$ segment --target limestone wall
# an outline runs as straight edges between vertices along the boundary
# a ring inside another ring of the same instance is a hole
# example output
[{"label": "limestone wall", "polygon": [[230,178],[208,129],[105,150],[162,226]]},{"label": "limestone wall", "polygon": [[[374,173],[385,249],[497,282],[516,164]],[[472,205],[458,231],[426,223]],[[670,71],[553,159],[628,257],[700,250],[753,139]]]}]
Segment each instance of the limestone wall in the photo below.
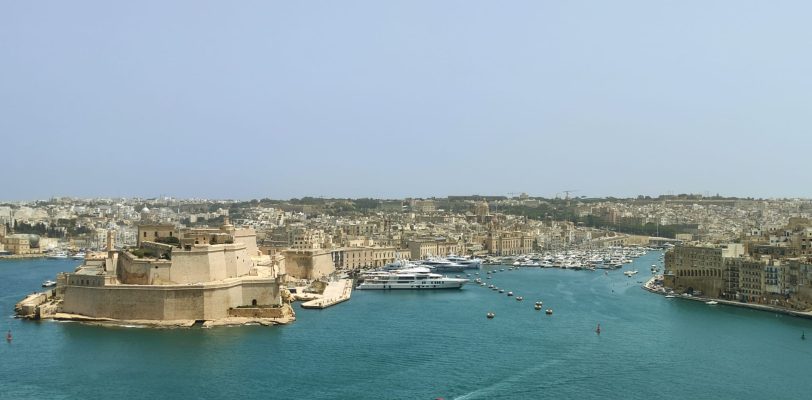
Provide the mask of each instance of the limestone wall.
[{"label": "limestone wall", "polygon": [[124,256],[119,258],[117,274],[120,281],[126,284],[153,285],[151,284],[171,283],[170,269],[171,265],[171,261],[161,260],[132,258],[125,254]]},{"label": "limestone wall", "polygon": [[291,308],[288,306],[281,306],[279,307],[260,307],[240,308],[236,308],[229,310],[229,316],[233,317],[254,318],[278,318],[289,317],[293,315]]},{"label": "limestone wall", "polygon": [[303,279],[317,279],[335,272],[335,266],[332,260],[332,256],[330,252],[298,251],[295,250],[285,251],[285,269],[287,273],[293,277]]},{"label": "limestone wall", "polygon": [[260,254],[257,245],[256,232],[252,229],[247,228],[245,229],[238,229],[233,233],[234,242],[244,244],[246,247],[246,251],[249,257],[254,257]]},{"label": "limestone wall", "polygon": [[195,246],[188,250],[177,250],[172,253],[171,281],[178,283],[196,283],[221,280],[231,277],[247,275],[251,267],[251,259],[247,256],[244,244],[222,244],[218,245],[205,245]]},{"label": "limestone wall", "polygon": [[252,300],[256,300],[259,305],[276,305],[281,303],[277,281],[270,279],[252,278],[250,279],[234,279],[227,282],[210,285],[171,285],[117,285],[94,287],[67,285],[65,289],[62,311],[68,313],[88,316],[126,320],[176,320],[180,319],[199,320],[212,320],[227,317],[229,308],[252,305]]}]

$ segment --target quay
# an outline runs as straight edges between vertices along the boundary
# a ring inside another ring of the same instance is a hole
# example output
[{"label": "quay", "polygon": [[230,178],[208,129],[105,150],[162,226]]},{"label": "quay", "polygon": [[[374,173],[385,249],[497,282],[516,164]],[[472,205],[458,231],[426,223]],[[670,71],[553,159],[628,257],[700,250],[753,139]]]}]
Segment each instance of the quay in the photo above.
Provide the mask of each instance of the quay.
[{"label": "quay", "polygon": [[[675,295],[674,296],[675,299],[688,300],[704,303],[711,300],[715,301],[720,305],[725,305],[737,307],[753,309],[754,310],[770,312],[808,319],[812,319],[812,312],[799,311],[791,310],[783,308],[760,304],[744,303],[736,301],[706,297]],[[667,293],[660,289],[655,288],[654,285],[655,277],[651,277],[646,283],[642,285],[643,289],[653,293],[665,296]]]},{"label": "quay", "polygon": [[320,298],[315,299],[302,303],[301,306],[308,309],[323,309],[348,300],[350,299],[353,287],[351,279],[341,279],[329,283]]},{"label": "quay", "polygon": [[46,255],[42,253],[33,253],[31,254],[0,254],[0,260],[10,260],[31,259],[41,259],[46,258]]}]

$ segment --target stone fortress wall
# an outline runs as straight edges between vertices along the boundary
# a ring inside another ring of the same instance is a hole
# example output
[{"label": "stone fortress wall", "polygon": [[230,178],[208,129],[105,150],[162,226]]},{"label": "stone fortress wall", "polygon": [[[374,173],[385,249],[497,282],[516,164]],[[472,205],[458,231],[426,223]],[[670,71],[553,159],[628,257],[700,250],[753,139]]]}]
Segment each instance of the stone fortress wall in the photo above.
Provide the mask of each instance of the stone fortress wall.
[{"label": "stone fortress wall", "polygon": [[126,320],[213,320],[227,317],[229,308],[253,305],[279,305],[281,301],[278,282],[271,278],[244,277],[228,279],[222,282],[199,285],[122,285],[100,286],[78,286],[68,285],[65,289],[64,301],[62,307],[63,312],[101,318],[108,318]]}]

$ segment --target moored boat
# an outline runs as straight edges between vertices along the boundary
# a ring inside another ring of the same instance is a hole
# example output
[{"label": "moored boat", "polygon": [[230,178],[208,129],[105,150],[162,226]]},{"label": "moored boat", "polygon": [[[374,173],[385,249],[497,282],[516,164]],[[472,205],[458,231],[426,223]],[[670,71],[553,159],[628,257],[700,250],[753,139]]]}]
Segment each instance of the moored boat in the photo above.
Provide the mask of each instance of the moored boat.
[{"label": "moored boat", "polygon": [[69,257],[68,256],[67,252],[63,251],[57,251],[52,253],[47,256],[48,259],[66,259]]},{"label": "moored boat", "polygon": [[415,268],[385,272],[387,271],[383,271],[367,274],[364,281],[357,286],[357,289],[375,289],[379,290],[400,289],[459,289],[469,280],[462,278],[452,278],[446,277],[440,274],[433,273],[427,268],[419,268]]}]

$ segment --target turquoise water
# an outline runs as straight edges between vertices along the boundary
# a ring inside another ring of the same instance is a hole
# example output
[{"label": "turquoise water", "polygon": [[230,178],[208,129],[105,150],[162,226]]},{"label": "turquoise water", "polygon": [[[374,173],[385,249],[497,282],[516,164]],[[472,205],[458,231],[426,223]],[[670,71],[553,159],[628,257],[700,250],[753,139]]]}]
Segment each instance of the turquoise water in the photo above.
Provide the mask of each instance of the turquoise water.
[{"label": "turquoise water", "polygon": [[[812,340],[800,341],[802,330],[812,338],[812,322],[770,313],[664,298],[641,290],[636,280],[645,280],[658,255],[653,252],[627,267],[642,271],[631,279],[618,271],[604,272],[528,269],[500,272],[487,281],[524,297],[524,302],[471,284],[460,291],[355,291],[350,301],[326,310],[297,310],[298,320],[290,326],[162,330],[84,326],[76,323],[36,322],[5,318],[0,328],[14,332],[14,342],[0,345],[0,398],[98,399],[114,396],[127,399],[192,398],[423,399],[536,399],[753,398],[807,399],[812,388],[808,375],[812,368]],[[15,302],[60,271],[73,270],[76,261],[36,260],[32,261],[0,261],[0,306],[9,317]],[[532,308],[538,299],[555,311],[552,317]],[[492,321],[484,317],[490,310],[497,314]],[[599,321],[603,330],[599,337],[594,331]]]}]

